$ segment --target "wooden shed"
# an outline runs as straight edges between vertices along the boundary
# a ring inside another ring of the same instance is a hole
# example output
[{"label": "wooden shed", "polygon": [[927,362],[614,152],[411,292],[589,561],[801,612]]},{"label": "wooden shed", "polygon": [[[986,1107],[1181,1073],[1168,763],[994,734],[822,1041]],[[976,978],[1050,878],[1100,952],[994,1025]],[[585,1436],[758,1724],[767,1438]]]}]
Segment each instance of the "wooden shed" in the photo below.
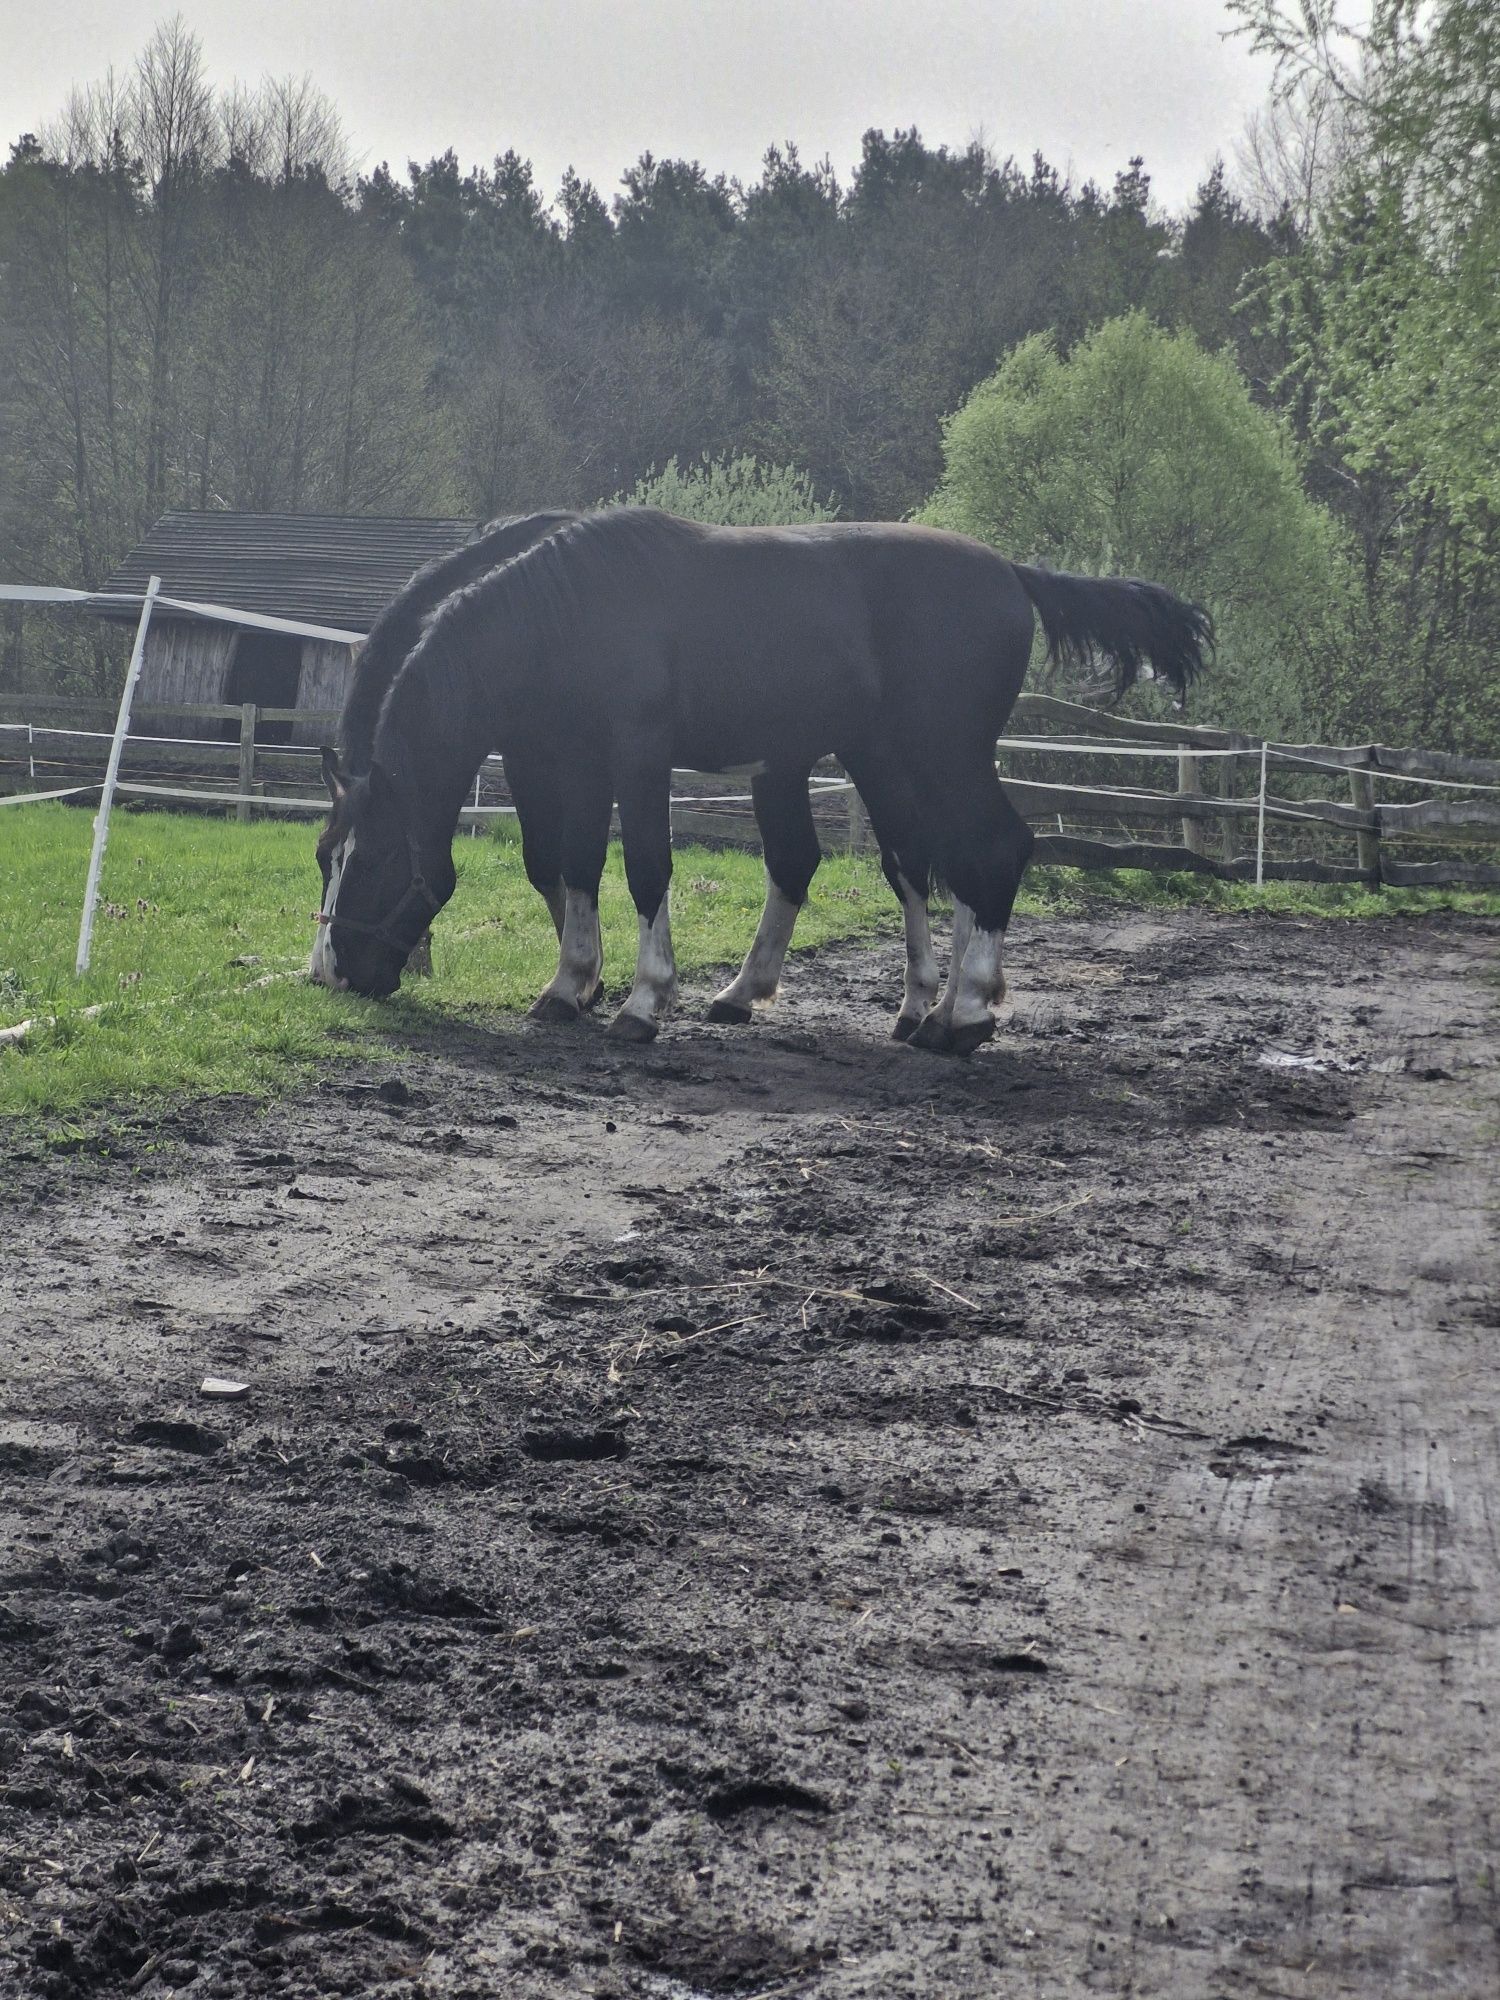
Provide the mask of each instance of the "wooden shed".
[{"label": "wooden shed", "polygon": [[[478,525],[474,520],[255,514],[216,511],[166,513],[101,588],[107,592],[143,593],[152,574],[160,576],[162,596],[361,635],[419,566],[467,541]],[[356,647],[344,641],[270,629],[161,606],[151,621],[137,699],[142,706],[229,703],[324,712],[341,709]],[[261,723],[258,740],[316,742],[328,733],[320,724]],[[185,722],[177,726],[183,734],[237,734],[236,726]],[[114,613],[134,619],[133,609]]]}]

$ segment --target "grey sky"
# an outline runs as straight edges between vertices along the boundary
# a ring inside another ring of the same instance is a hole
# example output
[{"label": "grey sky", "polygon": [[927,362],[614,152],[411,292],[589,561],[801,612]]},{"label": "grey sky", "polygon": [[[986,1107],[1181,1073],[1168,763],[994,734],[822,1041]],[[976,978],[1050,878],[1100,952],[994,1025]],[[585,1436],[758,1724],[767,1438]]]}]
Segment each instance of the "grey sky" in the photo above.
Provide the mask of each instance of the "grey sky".
[{"label": "grey sky", "polygon": [[[639,152],[699,158],[709,169],[752,178],[767,144],[792,137],[809,161],[827,153],[845,179],[865,128],[918,125],[930,143],[982,136],[1000,155],[1042,150],[1056,166],[1107,184],[1133,151],[1144,152],[1156,195],[1168,208],[1184,206],[1217,151],[1230,159],[1247,115],[1265,99],[1270,69],[1221,35],[1229,20],[1219,0],[693,0],[183,0],[179,11],[200,39],[215,83],[308,72],[336,103],[361,167],[427,157],[452,145],[465,168],[511,146],[531,158],[549,195],[570,163],[608,195]],[[44,11],[35,0],[0,0],[0,142],[54,118],[71,85],[125,70],[173,0],[67,0]]]}]

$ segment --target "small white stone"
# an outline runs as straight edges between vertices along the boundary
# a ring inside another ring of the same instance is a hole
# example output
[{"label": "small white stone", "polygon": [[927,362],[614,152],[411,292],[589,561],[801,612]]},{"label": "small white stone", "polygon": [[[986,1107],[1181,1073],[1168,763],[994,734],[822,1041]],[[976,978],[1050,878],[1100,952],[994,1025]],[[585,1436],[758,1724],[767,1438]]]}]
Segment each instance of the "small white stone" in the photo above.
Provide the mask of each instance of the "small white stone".
[{"label": "small white stone", "polygon": [[233,1400],[245,1397],[249,1392],[249,1384],[230,1379],[213,1376],[206,1376],[200,1386],[200,1394],[207,1397],[223,1400]]}]

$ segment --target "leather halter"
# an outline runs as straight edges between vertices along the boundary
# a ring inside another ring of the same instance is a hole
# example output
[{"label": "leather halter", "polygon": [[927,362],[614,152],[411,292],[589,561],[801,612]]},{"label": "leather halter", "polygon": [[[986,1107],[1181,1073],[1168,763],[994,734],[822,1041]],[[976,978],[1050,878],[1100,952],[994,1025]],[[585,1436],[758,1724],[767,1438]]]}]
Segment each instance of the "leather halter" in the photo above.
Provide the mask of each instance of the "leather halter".
[{"label": "leather halter", "polygon": [[422,928],[443,906],[433,893],[421,871],[415,839],[408,830],[406,838],[411,875],[409,884],[390,911],[375,924],[345,917],[334,911],[317,913],[316,921],[320,924],[339,927],[358,934],[370,936],[406,957],[413,948],[415,940],[409,943],[391,933],[413,900],[425,906],[422,911]]}]

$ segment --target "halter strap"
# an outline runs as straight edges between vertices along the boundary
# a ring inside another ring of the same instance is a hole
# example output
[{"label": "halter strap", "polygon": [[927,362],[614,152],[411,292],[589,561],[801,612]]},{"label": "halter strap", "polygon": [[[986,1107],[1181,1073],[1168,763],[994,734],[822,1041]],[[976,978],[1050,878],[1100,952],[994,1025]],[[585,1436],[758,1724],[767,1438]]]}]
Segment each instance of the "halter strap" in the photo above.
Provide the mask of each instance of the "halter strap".
[{"label": "halter strap", "polygon": [[441,902],[433,893],[421,871],[415,839],[410,832],[405,831],[412,879],[391,910],[378,922],[370,923],[341,916],[335,910],[331,912],[319,911],[316,917],[318,923],[373,937],[406,957],[414,946],[391,933],[393,928],[402,917],[409,903],[415,900],[422,905],[423,925],[442,908]]}]

